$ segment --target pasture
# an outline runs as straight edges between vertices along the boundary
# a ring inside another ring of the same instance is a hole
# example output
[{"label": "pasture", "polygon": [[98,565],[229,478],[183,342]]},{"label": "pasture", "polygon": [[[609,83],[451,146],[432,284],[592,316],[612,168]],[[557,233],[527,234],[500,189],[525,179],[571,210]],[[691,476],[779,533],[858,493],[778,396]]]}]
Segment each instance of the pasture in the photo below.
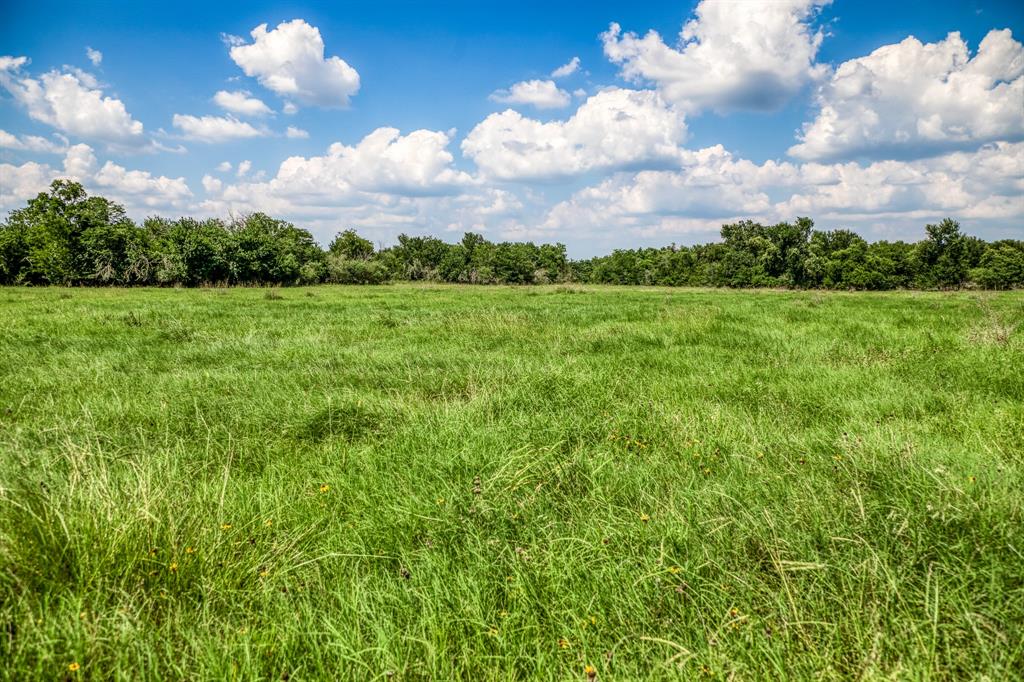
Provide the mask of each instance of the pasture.
[{"label": "pasture", "polygon": [[1024,669],[1024,301],[1023,293],[843,293],[553,286],[516,288],[406,285],[264,289],[0,289],[0,676],[9,679],[467,680],[810,679],[1008,679]]}]

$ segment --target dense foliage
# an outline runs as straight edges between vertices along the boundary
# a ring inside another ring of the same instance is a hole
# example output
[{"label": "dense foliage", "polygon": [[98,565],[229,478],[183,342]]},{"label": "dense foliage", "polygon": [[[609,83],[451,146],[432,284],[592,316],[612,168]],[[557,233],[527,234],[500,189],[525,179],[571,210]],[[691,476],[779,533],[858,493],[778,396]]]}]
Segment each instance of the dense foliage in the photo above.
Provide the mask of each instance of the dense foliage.
[{"label": "dense foliage", "polygon": [[624,249],[589,260],[569,261],[564,244],[494,243],[470,232],[454,245],[433,237],[399,236],[397,245],[380,249],[351,230],[340,232],[325,252],[308,231],[258,212],[232,221],[148,218],[140,227],[130,220],[121,206],[102,197],[88,197],[80,184],[59,179],[0,224],[0,284],[124,285],[277,284],[343,283],[373,284],[396,280],[513,284],[568,282],[645,285],[855,289],[942,288],[978,287],[1003,290],[1024,285],[1024,240],[1004,240],[988,243],[962,233],[957,222],[948,218],[927,228],[927,238],[917,243],[883,241],[870,243],[849,230],[817,231],[809,218],[766,226],[749,220],[721,227],[722,242],[683,247]]}]

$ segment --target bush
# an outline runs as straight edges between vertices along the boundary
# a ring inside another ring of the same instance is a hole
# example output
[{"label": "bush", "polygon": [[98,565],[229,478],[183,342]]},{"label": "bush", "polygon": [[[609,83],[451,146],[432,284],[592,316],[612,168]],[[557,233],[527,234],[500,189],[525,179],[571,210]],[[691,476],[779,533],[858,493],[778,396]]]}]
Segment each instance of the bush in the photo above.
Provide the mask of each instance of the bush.
[{"label": "bush", "polygon": [[328,282],[340,284],[381,284],[387,282],[389,278],[387,269],[379,263],[373,261],[349,259],[331,254],[327,259],[326,268]]},{"label": "bush", "polygon": [[987,289],[1010,289],[1015,287],[1024,286],[1024,242],[1017,242],[1008,241],[989,245],[981,259],[979,267],[972,269],[969,276],[971,281]]}]

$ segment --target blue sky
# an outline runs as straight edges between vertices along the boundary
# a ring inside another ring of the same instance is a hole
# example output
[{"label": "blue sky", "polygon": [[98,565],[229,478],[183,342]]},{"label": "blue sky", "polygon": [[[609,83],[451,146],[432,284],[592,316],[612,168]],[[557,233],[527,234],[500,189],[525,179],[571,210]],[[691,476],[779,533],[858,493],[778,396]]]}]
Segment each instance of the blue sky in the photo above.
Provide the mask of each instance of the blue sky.
[{"label": "blue sky", "polygon": [[[710,0],[700,3],[515,3],[499,8],[487,3],[46,3],[7,5],[0,33],[0,55],[7,55],[0,92],[0,210],[14,209],[56,177],[75,176],[92,190],[123,202],[138,219],[150,214],[216,216],[261,209],[309,228],[323,241],[348,225],[383,243],[403,232],[456,238],[469,229],[490,237],[565,242],[573,255],[587,256],[615,247],[714,240],[720,223],[741,218],[780,220],[808,214],[823,228],[851,227],[871,238],[919,238],[925,222],[952,214],[972,232],[991,238],[1024,236],[1021,179],[1024,9],[1014,2],[900,2]],[[317,33],[324,53],[300,69],[273,57],[282,44],[300,51],[317,48]],[[226,109],[212,99],[219,90],[263,103],[270,113]],[[358,74],[357,91],[329,64],[334,57]],[[261,44],[250,32],[262,25],[282,42]],[[301,97],[274,83],[292,77],[305,89]],[[575,57],[580,67],[566,76],[551,73]],[[236,59],[230,47],[254,48]],[[967,49],[946,37],[957,31]]]}]

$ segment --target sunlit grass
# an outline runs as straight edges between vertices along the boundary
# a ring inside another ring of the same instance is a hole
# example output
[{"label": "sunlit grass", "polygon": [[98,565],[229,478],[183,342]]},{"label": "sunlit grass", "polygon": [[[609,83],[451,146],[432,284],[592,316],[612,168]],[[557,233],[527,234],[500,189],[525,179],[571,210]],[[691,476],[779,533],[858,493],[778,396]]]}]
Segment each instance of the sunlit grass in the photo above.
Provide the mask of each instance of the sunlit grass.
[{"label": "sunlit grass", "polygon": [[1010,678],[1024,668],[1024,343],[1022,294],[876,294],[545,287],[517,289],[402,285],[377,288],[178,290],[0,289],[0,668],[8,679],[693,679]]}]

